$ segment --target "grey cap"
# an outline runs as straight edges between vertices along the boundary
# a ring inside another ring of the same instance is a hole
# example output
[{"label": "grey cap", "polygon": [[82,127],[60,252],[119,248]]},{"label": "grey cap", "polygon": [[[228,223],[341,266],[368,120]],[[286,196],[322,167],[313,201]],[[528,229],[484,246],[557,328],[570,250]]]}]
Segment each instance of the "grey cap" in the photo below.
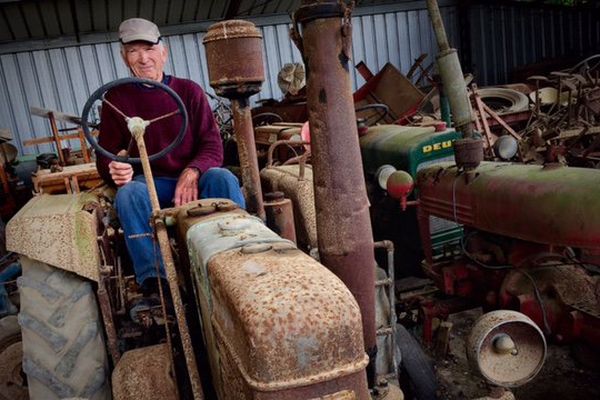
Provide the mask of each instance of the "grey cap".
[{"label": "grey cap", "polygon": [[140,18],[131,18],[122,22],[119,27],[119,37],[122,43],[124,44],[136,41],[144,41],[156,44],[160,41],[161,36],[157,25],[150,21]]}]

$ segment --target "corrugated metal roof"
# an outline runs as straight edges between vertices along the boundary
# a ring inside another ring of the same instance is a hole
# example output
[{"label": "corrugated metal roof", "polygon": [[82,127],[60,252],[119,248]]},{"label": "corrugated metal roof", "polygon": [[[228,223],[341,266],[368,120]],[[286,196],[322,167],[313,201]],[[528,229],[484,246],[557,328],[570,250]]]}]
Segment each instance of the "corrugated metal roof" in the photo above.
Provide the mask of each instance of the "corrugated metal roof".
[{"label": "corrugated metal roof", "polygon": [[[122,20],[133,17],[142,17],[153,21],[160,27],[164,27],[239,17],[243,18],[292,13],[300,4],[300,0],[0,0],[0,43],[58,38],[64,36],[77,36],[111,32],[115,32]],[[400,3],[404,1],[392,0],[358,0],[356,6],[369,6]]]}]

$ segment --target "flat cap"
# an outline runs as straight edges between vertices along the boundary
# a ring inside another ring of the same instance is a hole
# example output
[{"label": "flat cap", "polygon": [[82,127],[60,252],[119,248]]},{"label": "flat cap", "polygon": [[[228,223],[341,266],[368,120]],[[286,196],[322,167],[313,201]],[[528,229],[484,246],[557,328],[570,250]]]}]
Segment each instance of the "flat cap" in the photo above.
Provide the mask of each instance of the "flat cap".
[{"label": "flat cap", "polygon": [[161,36],[157,25],[150,21],[140,18],[131,18],[122,22],[119,27],[119,37],[121,42],[125,44],[136,41],[144,41],[156,44],[160,41]]}]

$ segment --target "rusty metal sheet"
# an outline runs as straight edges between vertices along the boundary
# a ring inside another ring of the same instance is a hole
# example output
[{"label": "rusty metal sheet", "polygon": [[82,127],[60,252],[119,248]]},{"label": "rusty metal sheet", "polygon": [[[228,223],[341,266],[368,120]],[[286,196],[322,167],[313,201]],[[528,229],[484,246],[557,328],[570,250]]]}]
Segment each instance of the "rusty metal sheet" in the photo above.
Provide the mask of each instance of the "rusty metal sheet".
[{"label": "rusty metal sheet", "polygon": [[178,400],[176,385],[171,371],[173,367],[169,355],[169,350],[166,344],[151,346],[125,352],[113,371],[112,378],[113,400],[151,400],[155,399]]},{"label": "rusty metal sheet", "polygon": [[307,165],[302,176],[300,173],[300,168],[298,164],[265,168],[261,172],[261,179],[264,185],[274,191],[280,191],[284,193],[286,197],[290,198],[294,206],[294,217],[296,229],[297,242],[300,249],[308,250],[318,247],[317,237],[316,216],[314,199],[312,166]]},{"label": "rusty metal sheet", "polygon": [[[353,390],[363,399],[368,397],[365,368],[368,358],[364,352],[360,310],[353,296],[341,281],[323,266],[298,249],[290,242],[282,239],[274,240],[275,235],[242,210],[220,211],[213,206],[213,214],[194,217],[185,209],[177,214],[178,224],[187,238],[189,256],[206,331],[205,336],[209,349],[216,388],[222,388],[220,399],[285,399],[310,398],[333,393],[342,389]],[[232,237],[238,237],[247,243],[242,248],[221,247],[208,259],[206,252],[222,241]],[[204,232],[202,226],[219,226],[219,221],[229,224],[216,231]],[[231,224],[237,219],[248,220],[253,223]],[[210,200],[199,200],[201,207],[209,205]],[[208,270],[201,267],[208,260]]]},{"label": "rusty metal sheet", "polygon": [[212,319],[216,334],[223,347],[221,354],[233,363],[248,387],[255,391],[275,392],[335,380],[364,370],[368,360],[364,352],[360,311],[351,293],[338,278],[320,264],[301,251],[288,245],[274,244],[254,252],[243,249],[227,251],[214,256],[209,265],[209,277],[213,291],[213,308]]}]

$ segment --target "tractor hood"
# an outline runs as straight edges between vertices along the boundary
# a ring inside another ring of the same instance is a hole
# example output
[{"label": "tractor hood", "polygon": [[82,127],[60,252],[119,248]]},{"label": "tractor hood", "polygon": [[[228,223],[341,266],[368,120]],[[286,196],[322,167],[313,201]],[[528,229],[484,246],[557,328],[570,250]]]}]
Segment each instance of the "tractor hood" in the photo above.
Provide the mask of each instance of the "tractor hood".
[{"label": "tractor hood", "polygon": [[7,250],[24,255],[30,258],[96,281],[98,280],[99,251],[97,244],[97,222],[94,216],[89,212],[84,210],[85,206],[98,200],[94,195],[88,193],[49,195],[35,196],[7,223],[6,232]]}]

